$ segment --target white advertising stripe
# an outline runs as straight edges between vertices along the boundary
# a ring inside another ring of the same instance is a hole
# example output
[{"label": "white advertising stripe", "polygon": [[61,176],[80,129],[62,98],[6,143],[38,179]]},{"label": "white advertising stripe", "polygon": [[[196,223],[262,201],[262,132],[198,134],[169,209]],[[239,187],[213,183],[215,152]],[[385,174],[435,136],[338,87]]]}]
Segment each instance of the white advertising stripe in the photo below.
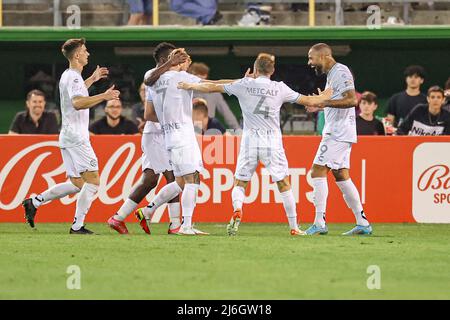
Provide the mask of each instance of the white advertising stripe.
[{"label": "white advertising stripe", "polygon": [[450,223],[450,143],[441,142],[443,143],[423,143],[417,146],[413,154],[413,186],[412,209],[414,218],[417,222],[424,223]]}]

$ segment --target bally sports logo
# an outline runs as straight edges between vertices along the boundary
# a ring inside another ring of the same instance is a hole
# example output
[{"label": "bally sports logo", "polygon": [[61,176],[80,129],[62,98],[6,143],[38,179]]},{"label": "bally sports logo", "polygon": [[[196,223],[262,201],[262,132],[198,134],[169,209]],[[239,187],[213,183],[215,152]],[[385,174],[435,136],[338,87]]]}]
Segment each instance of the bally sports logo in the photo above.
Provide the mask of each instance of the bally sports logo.
[{"label": "bally sports logo", "polygon": [[422,143],[414,150],[413,161],[413,216],[417,222],[432,223],[450,223],[450,143]]}]

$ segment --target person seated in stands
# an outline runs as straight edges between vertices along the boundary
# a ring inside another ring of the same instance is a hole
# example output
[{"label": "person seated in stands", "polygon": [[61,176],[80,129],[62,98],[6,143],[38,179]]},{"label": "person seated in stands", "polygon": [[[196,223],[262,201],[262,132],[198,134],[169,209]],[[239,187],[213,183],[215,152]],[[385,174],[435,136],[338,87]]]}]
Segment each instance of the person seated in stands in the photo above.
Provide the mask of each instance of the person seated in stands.
[{"label": "person seated in stands", "polygon": [[223,18],[222,14],[218,10],[218,0],[170,0],[170,8],[175,12],[181,15],[196,19],[197,23],[203,25],[216,25]]},{"label": "person seated in stands", "polygon": [[10,127],[9,134],[59,134],[59,127],[55,113],[51,112],[45,111],[46,102],[45,95],[41,90],[32,90],[27,94],[26,103],[27,110],[22,112],[17,113]]},{"label": "person seated in stands", "polygon": [[414,107],[419,104],[427,103],[427,99],[426,95],[422,93],[420,89],[425,77],[425,71],[423,67],[415,65],[409,66],[405,69],[404,73],[406,85],[406,90],[400,92],[393,95],[388,101],[387,114],[388,112],[387,120],[396,128],[398,127]]},{"label": "person seated in stands", "polygon": [[444,93],[446,100],[443,107],[443,110],[450,112],[450,76],[445,83]]},{"label": "person seated in stands", "polygon": [[450,135],[450,113],[442,109],[445,100],[444,91],[440,86],[432,86],[428,91],[427,98],[428,104],[419,104],[409,113],[405,120],[400,126],[397,131],[398,135],[429,136],[427,135]]},{"label": "person seated in stands", "polygon": [[90,125],[89,130],[92,134],[139,134],[138,128],[136,124],[126,118],[122,114],[122,102],[119,100],[109,100],[105,107],[105,116]]},{"label": "person seated in stands", "polygon": [[192,116],[195,128],[197,133],[201,134],[212,135],[219,135],[224,134],[226,130],[218,120],[214,118],[208,116],[208,109],[206,100],[201,98],[195,98],[193,101],[193,109]]},{"label": "person seated in stands", "polygon": [[144,114],[144,107],[146,99],[145,83],[142,83],[139,88],[139,93],[140,101],[132,106],[132,120],[138,127],[140,133],[142,133],[145,125]]},{"label": "person seated in stands", "polygon": [[378,106],[377,103],[377,97],[374,93],[369,91],[366,91],[361,94],[360,102],[359,104],[360,114],[356,118],[356,127],[358,135],[385,135],[385,130],[382,122],[376,118],[375,119],[374,113]]},{"label": "person seated in stands", "polygon": [[[217,110],[223,116],[225,123],[229,128],[236,129],[241,129],[238,121],[225,100],[222,94],[217,92],[213,93],[205,93],[194,91],[193,98],[201,98],[206,100],[208,108],[208,117],[214,118]],[[210,69],[206,64],[202,63],[192,63],[188,70],[188,72],[195,75],[204,80],[208,79]]]},{"label": "person seated in stands", "polygon": [[129,9],[130,11],[130,15],[128,25],[150,25],[152,17],[152,7],[153,5],[152,0],[128,0]]}]

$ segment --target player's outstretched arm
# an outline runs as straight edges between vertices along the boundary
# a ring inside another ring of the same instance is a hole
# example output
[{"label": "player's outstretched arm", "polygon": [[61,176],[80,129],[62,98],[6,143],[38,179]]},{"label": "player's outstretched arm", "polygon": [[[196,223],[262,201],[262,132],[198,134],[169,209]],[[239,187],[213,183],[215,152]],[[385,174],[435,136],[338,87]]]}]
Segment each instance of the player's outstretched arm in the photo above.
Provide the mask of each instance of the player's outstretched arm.
[{"label": "player's outstretched arm", "polygon": [[189,57],[189,55],[185,52],[183,48],[178,49],[174,50],[174,53],[170,55],[169,60],[155,69],[148,78],[144,81],[145,85],[150,86],[154,85],[161,75],[170,70],[171,66],[175,66],[185,62]]},{"label": "player's outstretched arm", "polygon": [[93,96],[84,97],[80,96],[72,98],[72,103],[74,107],[76,110],[87,109],[97,105],[98,104],[104,101],[113,100],[118,99],[120,95],[120,91],[114,89],[114,84],[113,86],[103,93]]},{"label": "player's outstretched arm", "polygon": [[328,107],[345,109],[357,106],[358,102],[355,90],[352,89],[347,91],[342,94],[343,98],[342,99],[332,100],[327,100],[323,102],[323,106],[324,105]]},{"label": "player's outstretched arm", "polygon": [[224,85],[222,84],[218,84],[206,82],[194,83],[179,82],[177,86],[178,89],[191,90],[199,91],[204,93],[217,92],[224,93]]},{"label": "player's outstretched arm", "polygon": [[204,83],[221,84],[229,84],[234,82],[240,79],[222,79],[220,80],[202,80],[199,82]]},{"label": "player's outstretched arm", "polygon": [[325,106],[324,104],[325,102],[330,100],[333,92],[331,88],[329,88],[322,92],[319,88],[319,95],[308,96],[302,95],[297,99],[296,103],[309,107],[319,107],[319,109],[322,105]]},{"label": "player's outstretched arm", "polygon": [[107,78],[109,71],[106,67],[101,67],[97,65],[96,69],[91,76],[84,81],[86,87],[88,88],[94,83],[100,80],[101,79]]},{"label": "player's outstretched arm", "polygon": [[149,121],[155,122],[159,122],[159,121],[156,114],[153,103],[149,101],[147,101],[145,102],[144,113],[144,120]]}]

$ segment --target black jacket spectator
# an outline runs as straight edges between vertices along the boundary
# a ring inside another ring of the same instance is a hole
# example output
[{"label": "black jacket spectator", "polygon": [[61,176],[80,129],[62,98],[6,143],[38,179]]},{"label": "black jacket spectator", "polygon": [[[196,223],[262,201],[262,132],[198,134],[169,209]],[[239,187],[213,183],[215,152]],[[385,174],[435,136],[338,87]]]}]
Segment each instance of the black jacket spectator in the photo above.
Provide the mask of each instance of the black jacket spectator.
[{"label": "black jacket spectator", "polygon": [[421,104],[427,103],[426,95],[422,93],[416,96],[411,96],[406,93],[406,90],[393,95],[388,102],[387,113],[395,116],[395,120],[394,127],[397,127],[406,117],[416,105]]},{"label": "black jacket spectator", "polygon": [[56,116],[53,112],[43,111],[42,115],[36,124],[34,121],[33,121],[28,111],[24,111],[16,114],[10,128],[10,132],[20,134],[59,134],[59,128]]},{"label": "black jacket spectator", "polygon": [[90,125],[89,130],[91,132],[94,134],[109,134],[114,135],[114,134],[118,135],[123,134],[136,134],[139,132],[137,127],[135,123],[129,120],[123,116],[120,116],[120,120],[118,125],[112,127],[108,124],[106,115],[104,117],[96,121]]},{"label": "black jacket spectator", "polygon": [[373,120],[369,121],[364,119],[360,116],[357,116],[356,121],[357,135],[385,135],[385,130],[382,122],[374,117]]},{"label": "black jacket spectator", "polygon": [[[206,133],[208,134],[212,134],[216,133],[219,134],[219,130],[221,134],[224,134],[226,130],[219,120],[215,118],[208,118],[207,131]],[[205,133],[206,132],[202,133],[205,134]]]},{"label": "black jacket spectator", "polygon": [[422,104],[417,106],[411,112],[400,126],[397,131],[397,135],[412,135],[416,136],[439,135],[450,135],[450,113],[442,109],[438,115],[433,115],[429,112],[427,104]]}]

